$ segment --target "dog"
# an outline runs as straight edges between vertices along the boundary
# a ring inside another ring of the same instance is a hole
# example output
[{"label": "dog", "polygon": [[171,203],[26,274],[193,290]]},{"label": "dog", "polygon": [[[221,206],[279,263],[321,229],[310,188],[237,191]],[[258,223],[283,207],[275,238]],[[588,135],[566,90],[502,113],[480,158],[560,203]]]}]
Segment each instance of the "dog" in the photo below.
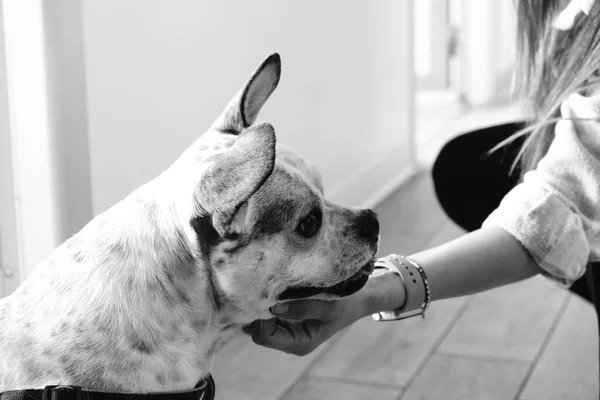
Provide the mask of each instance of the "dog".
[{"label": "dog", "polygon": [[353,294],[365,286],[377,250],[379,230],[378,218],[373,211],[342,206],[325,199],[320,172],[290,149],[277,144],[273,125],[255,122],[260,109],[278,85],[282,66],[278,53],[266,57],[206,133],[199,137],[168,169],[95,218],[51,253],[10,296],[0,299],[0,392],[57,385],[76,385],[86,389],[130,393],[170,392],[190,389],[208,373],[212,355],[223,338],[254,320],[275,317],[267,310],[276,303],[304,298],[332,300]]}]

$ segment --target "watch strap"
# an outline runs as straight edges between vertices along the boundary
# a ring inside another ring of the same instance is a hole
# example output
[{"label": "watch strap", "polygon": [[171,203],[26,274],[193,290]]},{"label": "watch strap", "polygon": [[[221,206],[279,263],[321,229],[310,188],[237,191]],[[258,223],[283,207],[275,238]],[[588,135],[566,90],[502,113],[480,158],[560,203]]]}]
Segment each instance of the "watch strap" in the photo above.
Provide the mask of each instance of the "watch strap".
[{"label": "watch strap", "polygon": [[424,270],[415,262],[402,256],[391,254],[387,256],[379,259],[375,262],[375,268],[385,268],[400,276],[403,282],[405,290],[405,302],[400,308],[390,311],[381,311],[372,315],[373,319],[377,321],[391,321],[404,319],[420,315],[424,317],[430,302],[431,297],[429,284]]}]

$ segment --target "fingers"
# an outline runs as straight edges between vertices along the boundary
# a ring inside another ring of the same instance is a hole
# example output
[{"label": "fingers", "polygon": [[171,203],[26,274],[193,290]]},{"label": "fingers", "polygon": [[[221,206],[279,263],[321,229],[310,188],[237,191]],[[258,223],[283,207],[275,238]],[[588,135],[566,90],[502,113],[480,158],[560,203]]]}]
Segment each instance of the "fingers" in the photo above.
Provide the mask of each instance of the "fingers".
[{"label": "fingers", "polygon": [[271,312],[278,316],[274,319],[256,321],[243,328],[246,333],[251,335],[254,342],[259,345],[297,355],[306,355],[318,348],[321,344],[337,332],[361,317],[359,297],[350,297],[337,301],[302,300],[275,305],[271,308]]},{"label": "fingers", "polygon": [[318,338],[321,328],[318,321],[313,321],[299,322],[274,319],[256,321],[243,328],[246,333],[251,334],[253,342],[259,345],[299,356],[303,356],[308,354],[317,348],[323,342]]},{"label": "fingers", "polygon": [[288,303],[282,303],[271,307],[271,312],[281,318],[299,321],[310,320],[326,321],[331,319],[336,316],[339,305],[339,301],[302,300],[304,301],[296,301]]}]

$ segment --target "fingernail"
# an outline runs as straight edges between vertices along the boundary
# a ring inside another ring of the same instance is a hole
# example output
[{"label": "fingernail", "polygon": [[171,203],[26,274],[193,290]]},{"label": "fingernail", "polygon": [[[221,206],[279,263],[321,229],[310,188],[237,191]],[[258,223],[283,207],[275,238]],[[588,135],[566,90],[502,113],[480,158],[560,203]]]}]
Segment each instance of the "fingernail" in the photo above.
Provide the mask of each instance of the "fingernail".
[{"label": "fingernail", "polygon": [[289,308],[289,304],[285,303],[279,303],[281,304],[277,304],[271,307],[270,310],[273,314],[282,314],[287,312]]}]

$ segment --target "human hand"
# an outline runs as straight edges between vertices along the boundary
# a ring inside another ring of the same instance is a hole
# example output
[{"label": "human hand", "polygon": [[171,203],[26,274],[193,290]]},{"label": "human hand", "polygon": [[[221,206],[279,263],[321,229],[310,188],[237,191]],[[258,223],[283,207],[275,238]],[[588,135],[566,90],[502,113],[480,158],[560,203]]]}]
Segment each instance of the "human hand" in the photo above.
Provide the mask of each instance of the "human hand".
[{"label": "human hand", "polygon": [[309,354],[338,332],[361,318],[381,310],[392,310],[404,303],[403,283],[397,275],[389,272],[384,272],[379,274],[373,274],[363,289],[351,296],[334,301],[310,300],[300,300],[287,303],[281,303],[272,307],[271,311],[277,317],[269,320],[258,320],[243,328],[245,332],[251,335],[254,342],[262,346],[301,356]]},{"label": "human hand", "polygon": [[366,315],[362,304],[363,298],[358,292],[352,296],[334,301],[312,300],[300,300],[287,303],[281,303],[271,307],[271,312],[278,317],[272,319],[255,321],[251,324],[243,328],[246,333],[251,334],[253,342],[260,345],[300,356],[306,355],[313,351],[336,333]]}]

